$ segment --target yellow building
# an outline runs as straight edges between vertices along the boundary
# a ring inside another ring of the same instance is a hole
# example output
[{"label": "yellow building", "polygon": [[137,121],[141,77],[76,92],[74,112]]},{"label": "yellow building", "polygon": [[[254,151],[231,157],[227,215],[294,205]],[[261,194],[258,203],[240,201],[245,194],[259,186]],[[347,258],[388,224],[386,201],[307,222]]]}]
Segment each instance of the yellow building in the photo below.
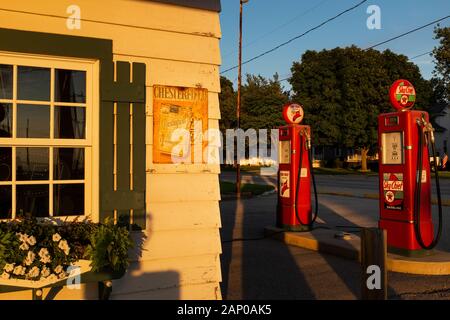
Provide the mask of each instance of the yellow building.
[{"label": "yellow building", "polygon": [[[170,126],[183,126],[183,116],[202,121],[201,130],[218,128],[220,113],[218,100],[220,55],[219,42],[221,35],[219,19],[220,0],[95,0],[70,0],[18,1],[0,0],[0,157],[9,169],[5,172],[0,170],[0,219],[10,219],[20,212],[28,212],[39,217],[63,218],[86,217],[99,222],[108,216],[117,219],[125,218],[142,228],[144,232],[133,232],[133,237],[142,244],[143,251],[136,249],[131,256],[132,261],[126,275],[113,283],[112,299],[220,299],[220,258],[219,165],[205,163],[204,159],[191,164],[171,162],[165,150],[170,147],[164,144]],[[97,284],[88,284],[77,290],[44,291],[44,298],[67,299],[97,298]],[[1,299],[31,298],[30,291],[0,294]],[[161,95],[159,89],[173,94]]]}]

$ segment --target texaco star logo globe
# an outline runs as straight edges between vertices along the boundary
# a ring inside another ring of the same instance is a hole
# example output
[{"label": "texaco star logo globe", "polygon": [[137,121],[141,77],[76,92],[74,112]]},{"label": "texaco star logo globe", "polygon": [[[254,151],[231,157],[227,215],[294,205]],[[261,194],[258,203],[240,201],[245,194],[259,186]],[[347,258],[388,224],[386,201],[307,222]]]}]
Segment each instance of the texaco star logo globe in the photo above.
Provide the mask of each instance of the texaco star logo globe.
[{"label": "texaco star logo globe", "polygon": [[401,79],[394,82],[390,89],[389,96],[390,94],[390,101],[394,108],[400,111],[404,111],[412,108],[415,103],[416,99],[416,92],[414,86],[407,80]]},{"label": "texaco star logo globe", "polygon": [[299,104],[295,103],[291,103],[286,105],[283,107],[283,116],[285,121],[289,124],[298,124],[302,121],[304,116],[304,112],[302,106]]}]

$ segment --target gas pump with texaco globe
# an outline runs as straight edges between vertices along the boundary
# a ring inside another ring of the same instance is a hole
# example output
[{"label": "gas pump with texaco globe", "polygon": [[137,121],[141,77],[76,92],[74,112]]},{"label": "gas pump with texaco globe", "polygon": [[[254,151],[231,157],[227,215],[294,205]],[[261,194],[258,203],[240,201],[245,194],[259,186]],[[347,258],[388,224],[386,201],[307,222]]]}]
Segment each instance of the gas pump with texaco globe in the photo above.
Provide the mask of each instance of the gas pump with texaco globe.
[{"label": "gas pump with texaco globe", "polygon": [[[388,251],[409,256],[425,253],[435,247],[440,238],[442,227],[442,208],[434,139],[434,130],[430,122],[428,112],[410,109],[415,105],[416,92],[412,84],[406,80],[396,80],[390,90],[390,102],[397,111],[378,115],[379,170],[379,200],[380,212],[379,227],[387,231]],[[430,162],[429,150],[430,145],[434,159],[434,166],[439,214],[439,220],[436,237],[432,219]]]},{"label": "gas pump with texaco globe", "polygon": [[[302,106],[294,103],[283,106],[283,116],[288,125],[279,127],[279,159],[278,184],[277,227],[293,231],[310,231],[317,216],[317,195],[315,181],[312,166],[311,129],[309,125],[301,125],[304,116],[304,112]],[[311,180],[313,185],[315,194],[315,209],[314,213],[312,212],[311,199]]]}]

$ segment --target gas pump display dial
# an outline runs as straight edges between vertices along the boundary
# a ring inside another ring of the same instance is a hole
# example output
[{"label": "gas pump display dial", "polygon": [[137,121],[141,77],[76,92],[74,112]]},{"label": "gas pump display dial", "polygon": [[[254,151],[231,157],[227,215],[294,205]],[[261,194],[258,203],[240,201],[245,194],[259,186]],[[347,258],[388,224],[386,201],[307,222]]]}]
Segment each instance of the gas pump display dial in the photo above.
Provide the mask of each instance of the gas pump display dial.
[{"label": "gas pump display dial", "polygon": [[398,164],[403,164],[403,139],[402,132],[390,132],[388,133],[383,133],[381,137],[382,139],[382,164],[389,164],[393,165]]},{"label": "gas pump display dial", "polygon": [[291,141],[289,140],[281,140],[279,144],[279,163],[282,164],[290,164],[291,160]]}]

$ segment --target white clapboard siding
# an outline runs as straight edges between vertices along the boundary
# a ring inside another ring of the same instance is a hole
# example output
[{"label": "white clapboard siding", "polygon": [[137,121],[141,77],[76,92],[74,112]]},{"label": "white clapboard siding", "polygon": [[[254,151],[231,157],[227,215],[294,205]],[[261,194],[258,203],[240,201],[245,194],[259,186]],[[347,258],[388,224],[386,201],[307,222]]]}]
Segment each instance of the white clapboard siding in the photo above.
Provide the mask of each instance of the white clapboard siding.
[{"label": "white clapboard siding", "polygon": [[202,201],[200,202],[185,202],[181,203],[167,202],[149,202],[147,206],[147,229],[149,233],[172,230],[195,229],[207,229],[209,228],[216,229],[221,227],[220,217],[217,213],[219,210],[219,205],[217,201]]},{"label": "white clapboard siding", "polygon": [[123,300],[214,300],[218,300],[222,299],[219,285],[215,283],[202,283],[204,284],[188,285],[177,287],[138,292],[133,294],[115,294],[114,291],[110,299]]},{"label": "white clapboard siding", "polygon": [[65,19],[39,15],[32,15],[18,12],[4,11],[0,10],[0,20],[3,28],[9,28],[32,31],[43,32],[110,39],[114,39],[113,48],[114,54],[156,58],[168,60],[185,61],[207,64],[219,65],[221,63],[220,58],[219,39],[215,38],[189,34],[148,29],[141,29],[125,26],[90,22],[84,21],[81,29],[70,30],[66,28]]},{"label": "white clapboard siding", "polygon": [[[199,87],[208,89],[208,91],[216,93],[220,92],[220,86],[219,67],[216,65],[199,63],[195,63],[183,61],[177,61],[144,57],[129,56],[121,54],[114,54],[113,58],[114,60],[135,62],[145,63],[147,67],[146,72],[146,85],[149,91],[155,85],[163,85],[187,87]],[[181,73],[183,76],[179,77]]]},{"label": "white clapboard siding", "polygon": [[136,26],[136,27],[193,34],[219,38],[221,37],[220,26],[216,13],[207,11],[167,5],[159,3],[146,1],[116,0],[79,0],[75,1],[71,0],[60,0],[56,1],[1,1],[1,9],[21,11],[49,16],[63,20],[70,15],[67,11],[68,7],[75,4],[81,9],[81,21],[87,20],[113,24]]},{"label": "white clapboard siding", "polygon": [[220,194],[218,176],[217,174],[202,173],[181,173],[179,174],[147,174],[147,200],[149,203],[160,202],[184,202],[220,200]]},{"label": "white clapboard siding", "polygon": [[[137,260],[142,261],[158,261],[163,259],[176,258],[204,255],[213,255],[221,253],[219,228],[210,228],[208,229],[186,229],[155,232],[146,232],[146,238],[137,240],[136,243],[142,242],[141,246],[135,246],[130,253],[130,260],[133,261]],[[143,249],[138,249],[140,247]]]},{"label": "white clapboard siding", "polygon": [[155,261],[144,261],[134,262],[130,264],[127,274],[121,279],[113,282],[114,294],[131,294],[148,290],[164,289],[172,287],[176,283],[180,286],[191,285],[205,283],[217,283],[221,281],[221,276],[218,268],[220,259],[218,255],[206,255],[202,256],[192,256],[183,258],[171,259],[162,259]]}]

